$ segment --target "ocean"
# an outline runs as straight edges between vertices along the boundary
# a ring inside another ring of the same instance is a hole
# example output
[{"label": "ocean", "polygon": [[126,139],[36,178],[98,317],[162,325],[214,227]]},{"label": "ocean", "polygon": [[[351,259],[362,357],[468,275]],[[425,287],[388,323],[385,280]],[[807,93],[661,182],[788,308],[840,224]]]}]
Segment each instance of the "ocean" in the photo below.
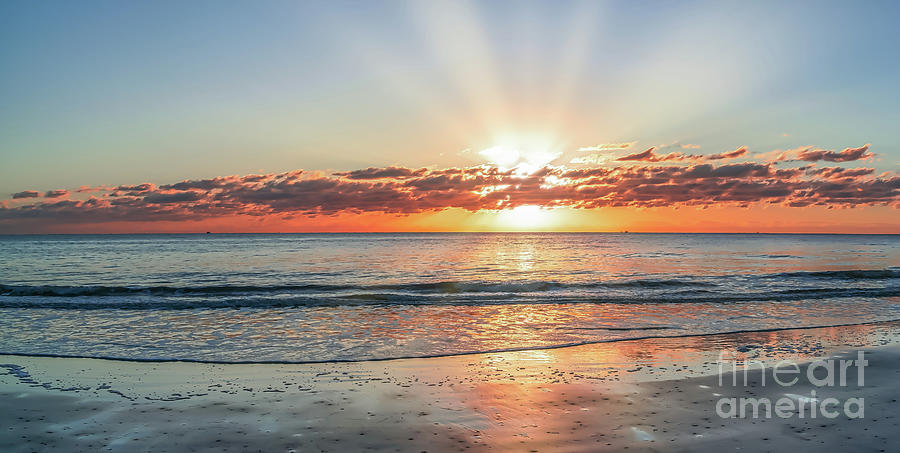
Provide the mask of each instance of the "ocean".
[{"label": "ocean", "polygon": [[421,357],[561,346],[638,338],[854,324],[900,319],[900,235],[517,233],[388,233],[382,234],[217,234],[0,236],[0,353],[147,360],[179,360],[209,362],[321,362]]}]

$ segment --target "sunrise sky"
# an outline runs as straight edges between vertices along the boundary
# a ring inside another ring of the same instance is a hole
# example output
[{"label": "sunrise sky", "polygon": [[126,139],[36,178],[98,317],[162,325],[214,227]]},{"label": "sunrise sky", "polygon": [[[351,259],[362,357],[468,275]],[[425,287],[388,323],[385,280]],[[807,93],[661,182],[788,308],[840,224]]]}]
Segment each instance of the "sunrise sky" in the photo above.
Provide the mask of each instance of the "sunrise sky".
[{"label": "sunrise sky", "polygon": [[900,4],[893,2],[334,2],[9,2],[0,5],[0,233],[65,232],[437,231],[655,231],[900,233],[900,87],[897,83]]}]

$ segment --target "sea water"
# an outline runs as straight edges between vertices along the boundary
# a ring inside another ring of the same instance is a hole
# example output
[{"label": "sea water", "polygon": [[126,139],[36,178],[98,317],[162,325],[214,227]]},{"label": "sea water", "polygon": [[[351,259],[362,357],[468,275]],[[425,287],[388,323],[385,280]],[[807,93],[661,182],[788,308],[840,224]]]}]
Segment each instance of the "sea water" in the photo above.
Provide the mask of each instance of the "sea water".
[{"label": "sea water", "polygon": [[0,353],[31,354],[147,360],[183,360],[225,362],[305,362],[418,357],[558,346],[656,336],[674,336],[863,323],[900,319],[900,235],[464,233],[368,234],[60,235],[0,236]]}]

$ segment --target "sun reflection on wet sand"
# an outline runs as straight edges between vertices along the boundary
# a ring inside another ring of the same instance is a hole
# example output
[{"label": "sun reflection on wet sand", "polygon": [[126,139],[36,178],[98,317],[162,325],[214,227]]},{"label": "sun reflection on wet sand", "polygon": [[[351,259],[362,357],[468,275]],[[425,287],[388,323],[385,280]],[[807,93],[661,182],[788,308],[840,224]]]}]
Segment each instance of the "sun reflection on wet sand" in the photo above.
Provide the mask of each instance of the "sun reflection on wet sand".
[{"label": "sun reflection on wet sand", "polygon": [[427,382],[433,379],[446,385],[435,396],[467,409],[455,423],[473,431],[473,439],[504,449],[520,450],[565,449],[578,444],[582,450],[586,444],[612,445],[636,439],[653,439],[657,427],[641,425],[649,414],[640,415],[638,403],[661,398],[660,393],[653,394],[641,383],[674,381],[674,395],[666,395],[666,407],[677,408],[678,379],[716,374],[719,353],[726,352],[740,363],[746,360],[759,360],[769,364],[786,359],[803,362],[845,350],[884,344],[897,344],[900,339],[900,322],[881,324],[726,335],[628,341],[546,350],[517,351],[438,359],[445,365],[423,374],[415,372],[415,380]]}]

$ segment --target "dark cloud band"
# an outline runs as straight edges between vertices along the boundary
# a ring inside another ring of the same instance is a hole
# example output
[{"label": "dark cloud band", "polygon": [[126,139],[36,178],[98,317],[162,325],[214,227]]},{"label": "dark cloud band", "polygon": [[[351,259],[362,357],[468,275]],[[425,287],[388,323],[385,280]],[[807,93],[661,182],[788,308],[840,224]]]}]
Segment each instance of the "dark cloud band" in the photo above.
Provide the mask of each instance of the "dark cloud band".
[{"label": "dark cloud band", "polygon": [[[456,208],[472,211],[506,209],[524,205],[582,208],[735,205],[744,206],[759,203],[798,207],[809,206],[833,206],[900,205],[900,176],[892,172],[876,176],[871,168],[816,167],[812,164],[797,168],[778,168],[775,163],[744,162],[725,165],[666,165],[628,164],[610,167],[586,168],[545,167],[528,175],[489,166],[435,169],[394,167],[370,168],[325,176],[300,170],[277,174],[232,176],[186,181],[158,186],[150,183],[91,189],[91,198],[79,200],[68,199],[69,192],[63,190],[49,191],[42,200],[39,191],[25,191],[13,194],[12,199],[27,201],[5,202],[0,208],[0,221],[7,225],[29,220],[45,220],[60,223],[127,221],[173,221],[233,216],[302,215],[310,216],[370,212],[407,214]],[[818,160],[841,159],[868,153],[862,146],[861,151],[835,153],[841,157],[824,155]],[[747,150],[740,148],[728,154],[743,155]],[[639,154],[654,155],[652,149]]]}]

